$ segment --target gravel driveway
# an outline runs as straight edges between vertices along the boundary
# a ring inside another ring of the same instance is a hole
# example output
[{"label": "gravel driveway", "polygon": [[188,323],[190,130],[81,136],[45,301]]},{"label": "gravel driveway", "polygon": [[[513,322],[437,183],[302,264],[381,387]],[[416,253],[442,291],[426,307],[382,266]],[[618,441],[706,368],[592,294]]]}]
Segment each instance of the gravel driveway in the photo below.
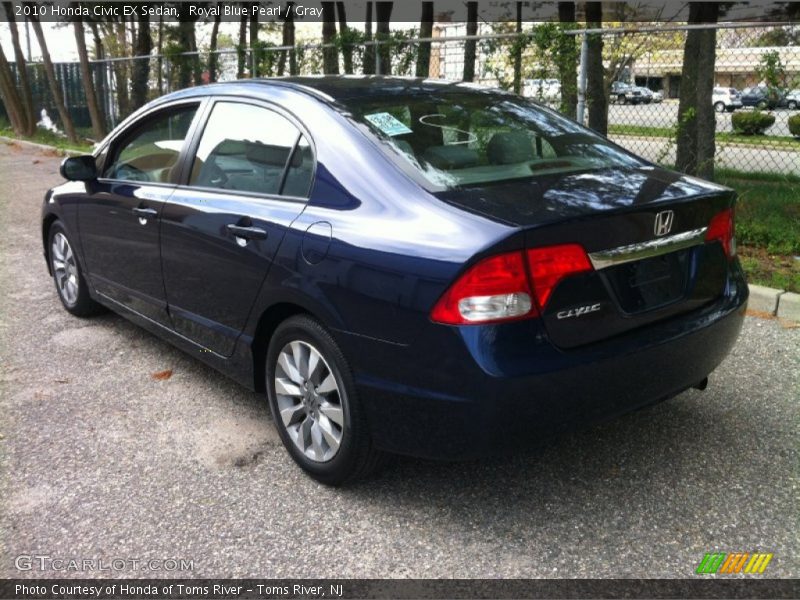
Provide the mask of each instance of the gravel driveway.
[{"label": "gravel driveway", "polygon": [[[99,574],[15,569],[20,555],[103,560],[185,559],[193,561],[191,572],[142,573],[126,567],[115,576],[397,577],[691,577],[705,552],[761,551],[775,553],[765,575],[784,578],[800,576],[798,512],[798,437],[800,390],[800,331],[771,320],[748,318],[738,345],[712,378],[706,392],[690,391],[667,403],[559,439],[544,448],[513,457],[452,465],[399,458],[378,478],[346,489],[328,489],[310,480],[295,467],[280,445],[263,400],[115,315],[80,321],[62,310],[40,254],[39,209],[44,189],[58,182],[57,157],[0,142],[0,263],[1,457],[0,577],[95,576]],[[156,380],[152,374],[172,369],[172,377]]]}]

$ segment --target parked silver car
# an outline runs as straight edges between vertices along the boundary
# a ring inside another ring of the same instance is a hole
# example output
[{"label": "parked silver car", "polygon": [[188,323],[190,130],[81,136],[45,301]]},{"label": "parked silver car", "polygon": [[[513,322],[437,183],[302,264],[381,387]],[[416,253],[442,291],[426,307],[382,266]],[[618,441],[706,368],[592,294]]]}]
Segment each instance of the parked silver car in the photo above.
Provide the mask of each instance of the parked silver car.
[{"label": "parked silver car", "polygon": [[722,87],[714,87],[712,94],[712,103],[716,112],[731,112],[743,106],[739,91],[734,88]]}]

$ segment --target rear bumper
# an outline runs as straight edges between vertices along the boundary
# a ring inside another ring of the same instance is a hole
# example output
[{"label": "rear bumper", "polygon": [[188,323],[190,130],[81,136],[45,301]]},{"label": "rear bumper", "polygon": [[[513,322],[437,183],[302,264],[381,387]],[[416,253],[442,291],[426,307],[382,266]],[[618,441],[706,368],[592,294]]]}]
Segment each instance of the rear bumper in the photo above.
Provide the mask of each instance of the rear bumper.
[{"label": "rear bumper", "polygon": [[386,451],[428,458],[458,459],[475,457],[521,443],[537,443],[576,426],[606,419],[674,396],[701,381],[719,365],[735,343],[743,322],[748,291],[738,268],[724,296],[710,306],[600,342],[569,351],[558,350],[547,339],[538,319],[495,327],[432,327],[434,334],[407,347],[363,340],[343,340],[346,354],[355,355],[352,363],[366,367],[356,373],[359,394],[366,410],[375,444]]}]

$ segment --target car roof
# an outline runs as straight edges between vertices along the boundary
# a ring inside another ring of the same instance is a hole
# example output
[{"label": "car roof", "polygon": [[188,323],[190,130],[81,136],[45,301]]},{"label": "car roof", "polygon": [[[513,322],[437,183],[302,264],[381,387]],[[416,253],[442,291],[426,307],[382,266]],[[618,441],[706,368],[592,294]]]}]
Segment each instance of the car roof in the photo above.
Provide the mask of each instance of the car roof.
[{"label": "car roof", "polygon": [[509,93],[498,89],[490,89],[476,84],[419,78],[370,75],[365,76],[345,75],[296,76],[246,79],[205,85],[184,89],[164,97],[171,100],[218,93],[224,94],[234,90],[244,90],[258,94],[259,88],[265,90],[273,86],[291,89],[314,96],[323,101],[331,103],[357,98],[382,97],[393,95],[404,96],[427,95],[452,91],[494,92],[504,94]]}]

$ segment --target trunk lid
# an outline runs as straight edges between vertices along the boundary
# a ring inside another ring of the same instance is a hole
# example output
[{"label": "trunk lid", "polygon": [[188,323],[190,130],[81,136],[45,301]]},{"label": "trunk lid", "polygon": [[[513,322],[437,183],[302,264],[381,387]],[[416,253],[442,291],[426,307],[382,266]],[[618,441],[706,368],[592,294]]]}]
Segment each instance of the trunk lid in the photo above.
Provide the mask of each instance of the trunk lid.
[{"label": "trunk lid", "polygon": [[520,227],[524,247],[530,248],[572,243],[580,244],[589,255],[594,270],[565,278],[555,287],[541,314],[549,336],[558,347],[571,348],[594,342],[701,307],[720,296],[727,282],[728,260],[720,242],[705,242],[706,229],[713,217],[733,204],[736,195],[727,188],[658,168],[649,167],[641,169],[615,169],[540,177],[536,179],[441,193],[440,198],[461,207]]}]

